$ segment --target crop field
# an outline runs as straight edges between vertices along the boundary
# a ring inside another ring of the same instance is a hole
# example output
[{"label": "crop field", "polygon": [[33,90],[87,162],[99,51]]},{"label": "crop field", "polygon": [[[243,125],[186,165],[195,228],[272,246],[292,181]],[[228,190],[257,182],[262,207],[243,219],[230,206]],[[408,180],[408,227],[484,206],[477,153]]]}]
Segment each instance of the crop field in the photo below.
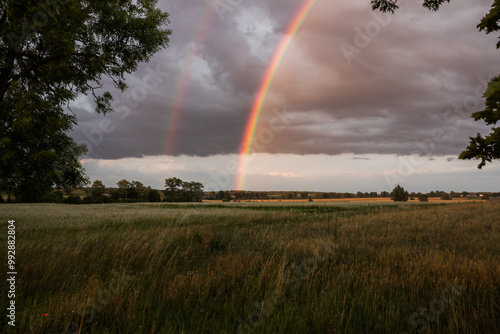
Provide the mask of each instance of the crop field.
[{"label": "crop field", "polygon": [[[7,260],[7,221],[15,219],[16,243],[16,327],[7,326],[5,315],[0,321],[9,333],[323,333],[500,333],[500,203],[488,202],[455,203],[323,202],[260,202],[176,204],[110,204],[104,205],[0,204],[2,259]],[[2,309],[7,307],[7,295],[5,287],[2,296]]]}]

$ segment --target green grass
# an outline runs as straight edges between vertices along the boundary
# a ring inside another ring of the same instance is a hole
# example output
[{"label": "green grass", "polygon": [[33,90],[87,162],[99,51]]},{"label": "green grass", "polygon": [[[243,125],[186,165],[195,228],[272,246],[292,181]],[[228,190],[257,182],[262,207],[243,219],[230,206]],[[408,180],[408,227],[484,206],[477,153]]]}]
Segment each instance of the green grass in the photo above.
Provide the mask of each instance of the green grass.
[{"label": "green grass", "polygon": [[[5,314],[0,320],[9,333],[233,333],[321,333],[417,333],[425,328],[425,333],[500,333],[500,232],[499,203],[434,204],[408,203],[401,204],[387,203],[370,204],[350,203],[241,203],[171,205],[159,204],[61,205],[0,205],[2,258],[6,260],[7,220],[16,219],[16,261],[17,269],[16,306],[16,327],[7,326]],[[8,305],[5,291],[2,295],[2,305]]]}]

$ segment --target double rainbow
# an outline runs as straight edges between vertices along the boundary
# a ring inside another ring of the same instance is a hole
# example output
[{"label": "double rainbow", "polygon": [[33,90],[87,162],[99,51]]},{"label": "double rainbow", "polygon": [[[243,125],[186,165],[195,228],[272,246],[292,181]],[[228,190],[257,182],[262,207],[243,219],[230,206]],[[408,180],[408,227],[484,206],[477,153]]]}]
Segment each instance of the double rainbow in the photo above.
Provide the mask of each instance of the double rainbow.
[{"label": "double rainbow", "polygon": [[[236,189],[243,189],[248,155],[251,153],[251,149],[259,119],[262,112],[263,106],[278,70],[291,44],[308,15],[316,4],[318,0],[304,0],[287,29],[266,70],[254,100],[244,134],[241,147],[239,161],[239,170],[236,182]],[[176,81],[177,83],[174,90],[172,100],[169,107],[167,138],[165,145],[165,154],[174,154],[175,142],[180,124],[180,112],[183,107],[189,84],[192,67],[196,52],[188,49],[183,57],[187,60],[183,63],[183,68]],[[200,22],[191,37],[192,43],[195,47],[200,44],[205,37],[209,26],[215,15],[213,1],[206,1],[204,6],[201,11],[198,22]]]},{"label": "double rainbow", "polygon": [[305,20],[315,5],[318,0],[305,0],[287,29],[285,34],[273,56],[266,70],[263,78],[261,82],[256,96],[254,100],[243,138],[240,152],[239,171],[236,182],[235,189],[242,190],[244,186],[245,176],[248,156],[251,152],[252,144],[254,140],[256,130],[263,106],[278,70],[291,44]]},{"label": "double rainbow", "polygon": [[176,84],[172,96],[172,101],[169,106],[169,114],[167,123],[168,125],[164,153],[168,155],[173,155],[175,152],[177,133],[180,127],[180,114],[185,104],[186,96],[191,78],[192,68],[197,52],[193,49],[200,45],[206,36],[210,25],[215,15],[215,10],[212,1],[206,1],[204,5],[201,9],[198,21],[199,23],[191,35],[189,40],[192,41],[186,50],[183,56],[185,60],[181,70],[176,80]]}]

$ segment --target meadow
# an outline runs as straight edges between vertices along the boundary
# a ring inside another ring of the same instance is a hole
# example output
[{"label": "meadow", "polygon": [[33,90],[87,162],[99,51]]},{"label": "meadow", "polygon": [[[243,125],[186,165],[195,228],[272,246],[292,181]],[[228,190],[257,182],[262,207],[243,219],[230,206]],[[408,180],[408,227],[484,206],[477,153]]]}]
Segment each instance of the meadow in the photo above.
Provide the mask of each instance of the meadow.
[{"label": "meadow", "polygon": [[[1,325],[9,333],[476,333],[500,333],[500,203],[483,201],[471,203],[378,203],[340,202],[265,203],[261,202],[178,204],[148,203],[93,205],[24,204],[0,204],[2,259],[7,260],[7,221],[14,219],[16,228],[16,327],[7,325],[8,318],[2,313]],[[2,310],[7,304],[7,292],[2,292]]]}]

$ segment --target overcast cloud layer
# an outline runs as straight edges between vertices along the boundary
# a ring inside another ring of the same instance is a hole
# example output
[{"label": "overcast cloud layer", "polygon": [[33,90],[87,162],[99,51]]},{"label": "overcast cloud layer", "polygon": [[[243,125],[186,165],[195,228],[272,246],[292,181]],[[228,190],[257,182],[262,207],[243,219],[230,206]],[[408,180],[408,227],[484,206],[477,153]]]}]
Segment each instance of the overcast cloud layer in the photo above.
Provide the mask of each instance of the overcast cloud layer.
[{"label": "overcast cloud layer", "polygon": [[[490,75],[497,74],[498,57],[495,45],[497,36],[487,35],[477,30],[476,26],[491,4],[490,0],[456,0],[434,13],[421,8],[421,0],[401,1],[401,9],[392,16],[371,12],[370,1],[325,1],[319,0],[294,41],[279,69],[265,105],[258,127],[255,151],[270,153],[313,154],[410,154],[419,149],[417,144],[432,139],[437,130],[441,139],[433,151],[423,153],[457,155],[466,146],[469,136],[488,131],[488,127],[470,120],[470,114],[482,107],[485,84]],[[160,2],[160,7],[170,13],[173,33],[170,47],[156,55],[150,63],[141,65],[138,71],[128,78],[129,88],[124,94],[114,93],[116,112],[105,117],[92,113],[93,106],[85,96],[71,105],[80,122],[71,135],[79,142],[85,142],[89,147],[89,157],[111,159],[168,154],[204,156],[237,153],[256,92],[270,59],[302,1],[279,0],[267,1],[241,1],[238,6],[229,5],[217,7],[207,0],[171,0]],[[273,109],[280,110],[282,126],[272,127]],[[179,90],[179,81],[184,83],[185,91]]]}]

